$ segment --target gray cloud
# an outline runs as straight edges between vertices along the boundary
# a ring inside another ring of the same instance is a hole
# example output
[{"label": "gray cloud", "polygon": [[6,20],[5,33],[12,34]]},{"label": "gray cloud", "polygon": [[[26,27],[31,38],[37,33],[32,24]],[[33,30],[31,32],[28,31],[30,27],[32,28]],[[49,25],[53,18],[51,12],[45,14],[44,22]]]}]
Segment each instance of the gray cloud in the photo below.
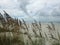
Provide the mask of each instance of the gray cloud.
[{"label": "gray cloud", "polygon": [[[59,17],[60,16],[60,0],[2,0],[2,1],[0,1],[0,10],[6,10],[12,16],[14,17],[17,17],[17,18],[25,18],[27,20],[28,19],[28,20],[30,19],[31,20],[32,20],[31,17],[37,20],[39,20],[39,21],[59,21],[60,18]],[[29,16],[32,16],[29,18]],[[28,19],[29,18],[29,19]]]}]

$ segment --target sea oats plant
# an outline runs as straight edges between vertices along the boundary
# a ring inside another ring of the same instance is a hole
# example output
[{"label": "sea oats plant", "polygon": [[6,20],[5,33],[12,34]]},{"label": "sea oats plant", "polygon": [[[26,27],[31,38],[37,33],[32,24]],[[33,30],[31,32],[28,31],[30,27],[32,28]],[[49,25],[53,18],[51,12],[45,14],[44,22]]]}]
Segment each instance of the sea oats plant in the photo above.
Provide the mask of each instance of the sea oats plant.
[{"label": "sea oats plant", "polygon": [[[54,33],[52,33],[56,31],[56,27],[55,27],[55,24],[52,22],[50,24],[52,25],[47,24],[47,30],[49,31],[49,35],[50,35],[50,37],[48,37],[48,34],[47,34],[48,32],[42,32],[43,30],[44,29],[44,31],[46,31],[46,29],[45,29],[46,27],[44,26],[44,28],[43,28],[43,26],[41,22],[38,22],[35,19],[34,22],[31,23],[31,24],[26,23],[26,21],[23,18],[21,22],[19,19],[15,19],[9,16],[9,14],[8,14],[4,11],[4,15],[5,17],[2,16],[2,14],[0,13],[0,45],[46,45],[46,41],[48,41],[51,42],[52,45],[60,45],[60,34],[59,33],[57,33],[58,34],[58,37],[59,39],[57,39],[56,37],[54,37],[54,35],[53,35]],[[44,33],[44,36],[43,33]],[[43,28],[43,29],[42,29]],[[48,44],[49,45],[49,44]]]}]

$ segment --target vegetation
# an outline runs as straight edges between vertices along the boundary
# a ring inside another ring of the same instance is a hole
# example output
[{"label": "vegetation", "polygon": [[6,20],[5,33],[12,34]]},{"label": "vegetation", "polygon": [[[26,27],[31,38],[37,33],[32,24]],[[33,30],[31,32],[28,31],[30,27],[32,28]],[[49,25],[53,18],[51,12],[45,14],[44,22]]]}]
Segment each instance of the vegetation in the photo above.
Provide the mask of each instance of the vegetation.
[{"label": "vegetation", "polygon": [[38,21],[34,20],[34,23],[29,24],[25,22],[26,21],[22,19],[22,21],[21,21],[17,19],[13,19],[13,18],[8,15],[10,14],[7,14],[4,10],[4,16],[5,16],[4,18],[0,12],[0,45],[48,45],[50,44],[46,44],[47,42],[46,41],[50,42],[51,44],[49,45],[60,45],[60,35],[58,31],[57,34],[58,38],[57,39],[54,35],[56,34],[54,34],[57,30],[56,31],[55,26],[52,21],[51,23],[49,24],[51,25],[47,24],[47,27],[45,27],[48,31],[49,35],[45,32],[43,32],[43,28],[45,30],[42,26],[42,23],[40,22],[36,22]]}]

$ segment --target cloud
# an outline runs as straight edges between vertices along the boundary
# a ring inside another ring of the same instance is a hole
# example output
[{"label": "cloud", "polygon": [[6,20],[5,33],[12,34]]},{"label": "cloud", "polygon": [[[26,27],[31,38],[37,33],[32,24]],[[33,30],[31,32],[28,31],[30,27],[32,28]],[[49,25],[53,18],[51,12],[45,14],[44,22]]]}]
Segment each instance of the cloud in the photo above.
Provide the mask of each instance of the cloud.
[{"label": "cloud", "polygon": [[[60,0],[2,0],[2,1],[0,1],[0,10],[4,10],[8,13],[13,17],[21,19],[21,18],[24,18],[25,20],[30,20],[30,21],[33,20],[33,18],[40,21],[59,21],[60,18],[59,17],[60,16]],[[3,11],[0,11],[1,12],[3,13]],[[28,16],[31,16],[31,17]],[[30,18],[28,19],[28,18]],[[32,17],[32,18],[31,18]]]},{"label": "cloud", "polygon": [[19,6],[17,1],[15,0],[4,0],[0,1],[0,8],[3,9],[13,9],[17,8],[17,10]]},{"label": "cloud", "polygon": [[47,11],[51,10],[56,7],[59,7],[60,3],[60,1],[58,0],[37,0],[35,1],[33,2],[35,3],[31,3],[31,4],[27,6],[27,8],[29,11],[30,12],[36,13],[39,9],[40,11],[43,10],[46,12],[49,12]]}]

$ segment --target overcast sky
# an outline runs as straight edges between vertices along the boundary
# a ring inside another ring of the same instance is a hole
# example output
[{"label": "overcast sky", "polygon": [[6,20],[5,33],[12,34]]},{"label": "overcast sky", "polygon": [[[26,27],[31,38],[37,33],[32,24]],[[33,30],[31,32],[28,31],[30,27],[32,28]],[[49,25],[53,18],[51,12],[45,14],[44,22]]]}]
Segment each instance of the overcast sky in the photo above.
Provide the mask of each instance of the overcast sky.
[{"label": "overcast sky", "polygon": [[60,0],[0,0],[0,11],[3,15],[3,10],[5,10],[9,15],[10,13],[10,16],[21,19],[22,18],[28,21],[32,21],[34,19],[38,21],[60,21]]}]

